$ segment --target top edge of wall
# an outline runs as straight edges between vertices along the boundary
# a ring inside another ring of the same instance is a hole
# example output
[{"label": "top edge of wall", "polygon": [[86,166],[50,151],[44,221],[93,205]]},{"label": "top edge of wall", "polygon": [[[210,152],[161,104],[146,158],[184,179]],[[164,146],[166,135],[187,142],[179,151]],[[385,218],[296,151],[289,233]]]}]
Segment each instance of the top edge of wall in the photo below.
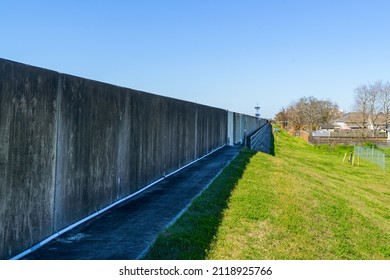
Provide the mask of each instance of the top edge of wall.
[{"label": "top edge of wall", "polygon": [[189,103],[197,105],[225,111],[229,111],[229,110],[204,104],[191,101],[189,101],[177,98],[166,96],[155,93],[148,92],[136,89],[126,87],[96,80],[79,76],[71,74],[59,72],[59,71],[54,70],[42,67],[24,63],[8,59],[2,58],[0,56],[0,63],[6,63],[15,64],[26,67],[34,68],[39,70],[43,70],[53,72],[66,77],[71,77],[99,83],[111,86],[113,86],[133,91],[142,94],[147,94],[162,97],[169,99],[187,103]]},{"label": "top edge of wall", "polygon": [[29,67],[47,71],[54,72],[60,75],[82,79],[99,83],[111,86],[115,86],[121,88],[134,91],[135,92],[142,94],[147,94],[162,97],[173,100],[178,100],[176,101],[184,102],[197,105],[231,112],[245,116],[247,116],[255,118],[255,116],[250,115],[242,113],[232,111],[228,109],[224,109],[219,107],[216,107],[205,104],[185,100],[177,98],[171,97],[166,96],[155,93],[148,92],[136,89],[126,87],[109,83],[96,80],[88,78],[77,76],[72,74],[64,73],[54,70],[42,67],[32,65],[3,58],[0,57],[0,62],[4,63],[8,63],[17,64],[21,66]]}]

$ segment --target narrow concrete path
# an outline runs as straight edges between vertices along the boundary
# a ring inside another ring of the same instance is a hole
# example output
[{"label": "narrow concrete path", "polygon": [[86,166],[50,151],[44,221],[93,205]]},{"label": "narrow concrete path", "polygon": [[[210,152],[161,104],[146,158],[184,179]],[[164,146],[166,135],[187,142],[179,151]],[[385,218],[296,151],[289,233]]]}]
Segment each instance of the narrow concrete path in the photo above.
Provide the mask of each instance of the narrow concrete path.
[{"label": "narrow concrete path", "polygon": [[159,233],[175,220],[192,201],[198,195],[203,191],[224,168],[228,163],[238,155],[240,147],[225,147],[219,150],[160,182],[138,195],[120,204],[104,213],[58,237],[37,250],[25,256],[24,259],[65,260],[93,260],[138,259],[144,255]]}]

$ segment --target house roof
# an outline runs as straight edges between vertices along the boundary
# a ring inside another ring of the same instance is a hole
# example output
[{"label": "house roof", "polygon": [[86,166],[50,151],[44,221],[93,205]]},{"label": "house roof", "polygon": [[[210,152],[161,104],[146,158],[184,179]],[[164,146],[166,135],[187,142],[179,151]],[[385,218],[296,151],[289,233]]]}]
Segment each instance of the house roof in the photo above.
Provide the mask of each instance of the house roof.
[{"label": "house roof", "polygon": [[322,129],[333,129],[336,127],[332,124],[321,124],[320,127]]},{"label": "house roof", "polygon": [[357,120],[361,117],[361,113],[357,112],[353,112],[345,114],[343,116],[335,120],[334,119],[334,123],[356,123],[356,119]]},{"label": "house roof", "polygon": [[[349,125],[354,125],[358,126],[357,123],[359,123],[362,119],[362,113],[358,112],[352,112],[344,115],[342,117],[335,120],[334,119],[334,124],[341,123],[343,123]],[[380,114],[376,117],[372,119],[375,119],[375,124],[384,124],[385,122],[385,118],[384,114]],[[366,120],[369,121],[370,117]]]}]

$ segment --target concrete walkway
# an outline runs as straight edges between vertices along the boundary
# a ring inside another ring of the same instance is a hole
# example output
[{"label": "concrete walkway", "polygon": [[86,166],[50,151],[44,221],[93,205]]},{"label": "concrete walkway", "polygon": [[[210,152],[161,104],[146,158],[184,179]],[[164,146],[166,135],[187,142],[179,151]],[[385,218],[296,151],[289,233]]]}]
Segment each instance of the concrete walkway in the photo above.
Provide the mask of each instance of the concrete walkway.
[{"label": "concrete walkway", "polygon": [[219,150],[160,182],[138,195],[79,226],[62,235],[35,251],[25,256],[24,259],[64,260],[96,260],[129,259],[139,259],[146,253],[160,232],[176,220],[190,204],[193,199],[203,191],[224,168],[229,162],[237,156],[240,148],[236,147],[225,147]]}]

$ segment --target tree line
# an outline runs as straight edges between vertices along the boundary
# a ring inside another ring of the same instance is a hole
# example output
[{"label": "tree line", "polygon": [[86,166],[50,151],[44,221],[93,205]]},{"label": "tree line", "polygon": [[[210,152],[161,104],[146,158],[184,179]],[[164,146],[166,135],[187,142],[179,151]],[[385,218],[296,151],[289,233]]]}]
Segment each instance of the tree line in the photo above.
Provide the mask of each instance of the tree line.
[{"label": "tree line", "polygon": [[380,80],[370,84],[364,84],[360,86],[355,89],[354,104],[354,111],[359,113],[356,118],[356,122],[363,131],[369,128],[375,132],[381,128],[387,128],[390,120],[390,81],[384,82]]},{"label": "tree line", "polygon": [[[387,128],[390,122],[390,81],[384,82],[380,80],[373,83],[361,85],[354,89],[354,97],[353,106],[354,114],[351,115],[349,120],[355,123],[363,132],[369,129],[376,132],[381,128]],[[320,100],[312,96],[310,97],[303,97],[291,104],[286,108],[283,107],[275,117],[275,121],[279,122],[284,128],[293,128],[296,130],[306,130],[311,131],[319,128],[320,124],[329,124],[336,119],[343,115],[338,105],[330,100]]]},{"label": "tree line", "polygon": [[341,114],[339,106],[335,103],[329,100],[320,100],[312,96],[308,97],[303,97],[298,100],[294,102],[286,108],[282,108],[280,112],[276,115],[275,120],[280,123],[281,123],[284,128],[293,128],[296,130],[301,130],[306,129],[310,131],[317,129],[322,124],[327,124],[336,118],[340,117],[343,114]]}]

